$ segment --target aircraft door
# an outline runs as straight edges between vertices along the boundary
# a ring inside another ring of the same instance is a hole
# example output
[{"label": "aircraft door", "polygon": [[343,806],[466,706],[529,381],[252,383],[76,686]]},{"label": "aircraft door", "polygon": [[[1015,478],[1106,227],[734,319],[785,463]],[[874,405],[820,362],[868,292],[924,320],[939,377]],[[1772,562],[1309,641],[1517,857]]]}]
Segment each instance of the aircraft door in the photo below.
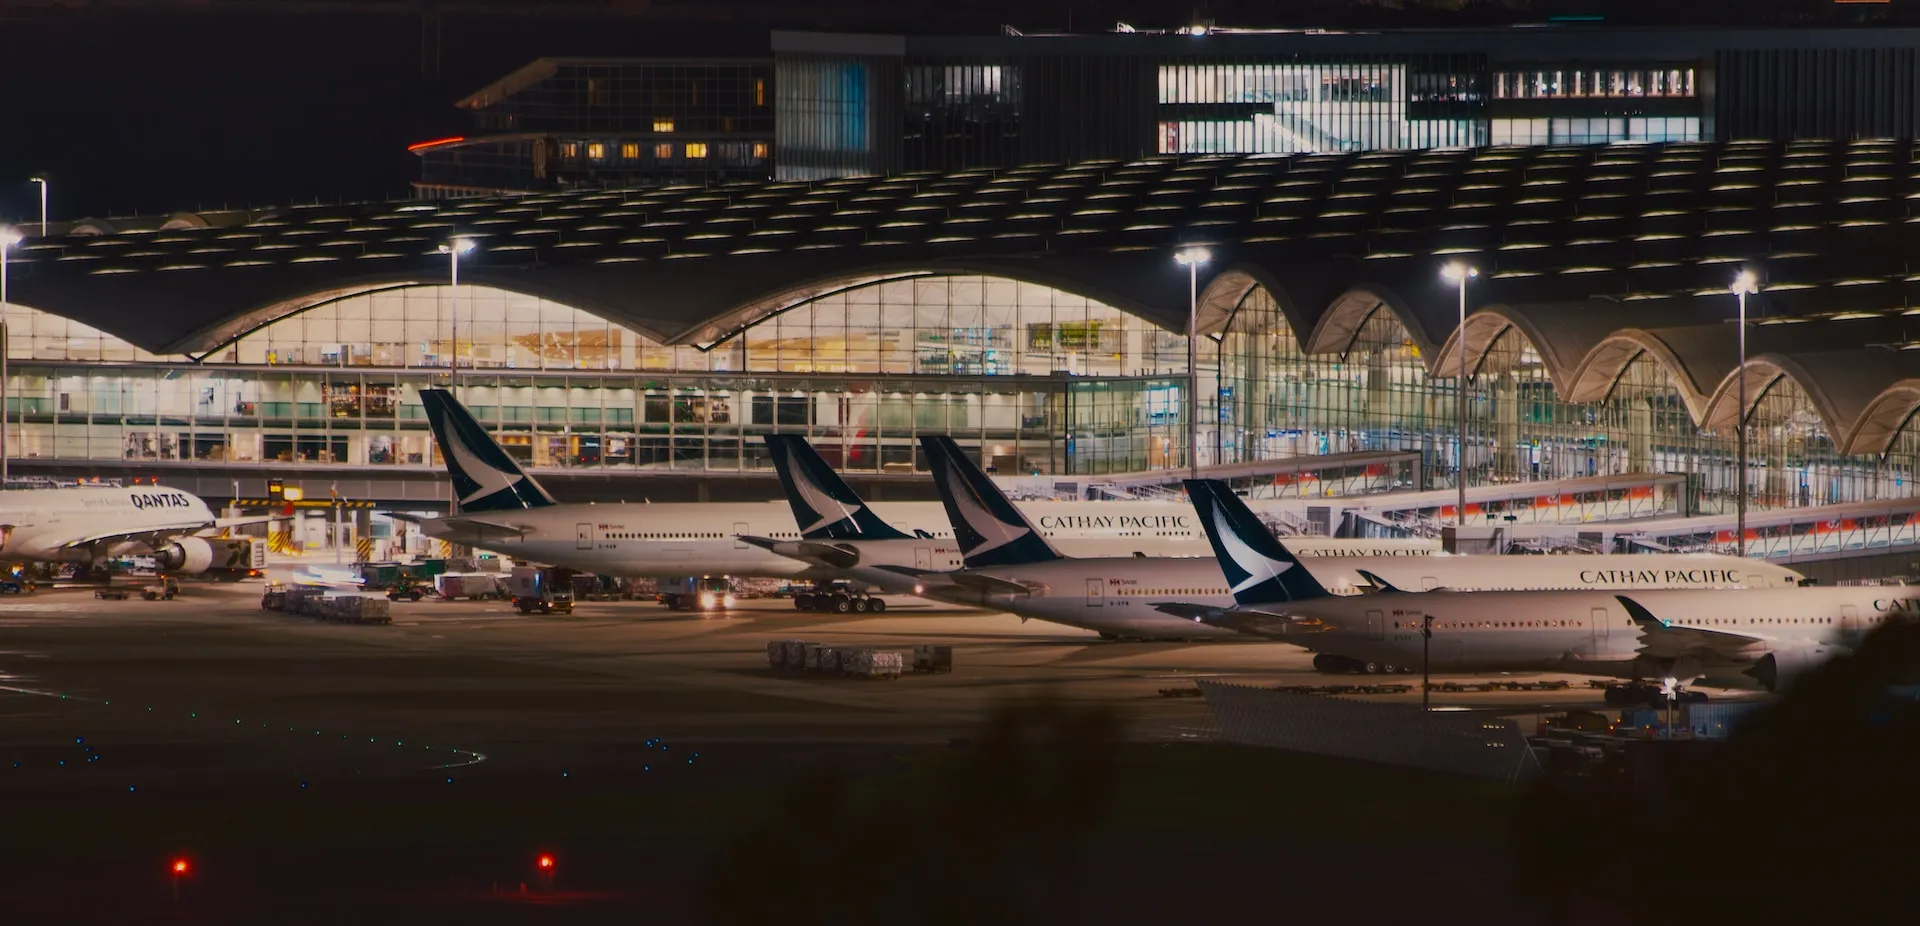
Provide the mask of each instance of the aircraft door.
[{"label": "aircraft door", "polygon": [[1103,580],[1097,579],[1086,579],[1086,606],[1090,608],[1104,607],[1104,592],[1105,584]]},{"label": "aircraft door", "polygon": [[1610,616],[1607,608],[1593,608],[1590,612],[1591,634],[1593,639],[1597,641],[1604,641],[1608,639],[1610,634]]},{"label": "aircraft door", "polygon": [[1432,591],[1441,586],[1436,577],[1428,577],[1422,577],[1421,582],[1421,587],[1423,591]]},{"label": "aircraft door", "polygon": [[1385,620],[1383,611],[1377,610],[1367,610],[1366,615],[1367,631],[1369,640],[1380,640],[1384,639]]},{"label": "aircraft door", "polygon": [[932,549],[927,547],[915,547],[914,552],[915,569],[925,572],[934,571]]},{"label": "aircraft door", "polygon": [[589,550],[593,548],[593,524],[579,521],[576,525],[576,550]]},{"label": "aircraft door", "polygon": [[1843,634],[1856,634],[1860,628],[1860,620],[1857,605],[1841,605],[1841,630]]},{"label": "aircraft door", "polygon": [[734,540],[733,549],[740,550],[747,549],[749,545],[743,540],[739,536],[748,533],[748,522],[733,522],[733,528]]}]

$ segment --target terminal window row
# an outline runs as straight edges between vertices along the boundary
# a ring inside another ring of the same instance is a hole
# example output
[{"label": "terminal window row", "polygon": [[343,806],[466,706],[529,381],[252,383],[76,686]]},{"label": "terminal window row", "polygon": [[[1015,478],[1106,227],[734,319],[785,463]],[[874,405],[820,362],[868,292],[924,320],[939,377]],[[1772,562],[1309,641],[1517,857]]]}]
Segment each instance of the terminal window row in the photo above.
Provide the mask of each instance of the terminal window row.
[{"label": "terminal window row", "polygon": [[1697,96],[1694,67],[1675,67],[1647,69],[1560,68],[1495,72],[1493,83],[1494,99],[1663,98],[1688,98]]}]

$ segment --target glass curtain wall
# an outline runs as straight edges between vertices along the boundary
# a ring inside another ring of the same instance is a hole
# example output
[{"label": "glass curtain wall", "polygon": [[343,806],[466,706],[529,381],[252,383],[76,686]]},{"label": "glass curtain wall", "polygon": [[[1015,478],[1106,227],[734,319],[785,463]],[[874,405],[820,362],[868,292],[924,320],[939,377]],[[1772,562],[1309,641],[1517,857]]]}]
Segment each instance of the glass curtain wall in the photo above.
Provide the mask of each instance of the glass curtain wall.
[{"label": "glass curtain wall", "polygon": [[[1451,486],[1461,466],[1456,446],[1455,377],[1433,376],[1392,312],[1375,307],[1348,345],[1309,356],[1271,295],[1254,288],[1199,349],[1198,396],[1186,396],[1184,337],[1087,298],[998,277],[952,276],[889,281],[845,290],[766,318],[708,350],[672,345],[567,306],[477,286],[461,288],[457,307],[446,287],[403,288],[339,300],[269,323],[200,359],[152,354],[80,323],[13,306],[8,444],[18,456],[63,459],[428,465],[436,462],[418,391],[445,383],[453,357],[452,314],[459,310],[461,397],[513,455],[535,466],[751,469],[767,466],[758,438],[772,432],[808,434],[835,464],[860,472],[920,469],[916,437],[951,433],[1001,473],[1098,474],[1185,466],[1188,399],[1198,398],[1202,463],[1231,463],[1353,451],[1408,450],[1422,454],[1422,485]],[[1730,510],[1743,483],[1757,508],[1909,497],[1920,435],[1904,427],[1884,455],[1841,456],[1802,386],[1782,377],[1758,392],[1746,478],[1736,474],[1734,437],[1696,426],[1672,374],[1646,354],[1630,361],[1603,400],[1571,403],[1558,395],[1537,350],[1514,328],[1496,337],[1470,378],[1465,469],[1471,485],[1638,472],[1688,473],[1704,510]]]},{"label": "glass curtain wall", "polygon": [[1165,154],[1206,153],[1305,153],[1485,145],[1483,71],[1470,60],[1424,67],[1400,61],[1314,63],[1165,63],[1158,68],[1159,152]]}]

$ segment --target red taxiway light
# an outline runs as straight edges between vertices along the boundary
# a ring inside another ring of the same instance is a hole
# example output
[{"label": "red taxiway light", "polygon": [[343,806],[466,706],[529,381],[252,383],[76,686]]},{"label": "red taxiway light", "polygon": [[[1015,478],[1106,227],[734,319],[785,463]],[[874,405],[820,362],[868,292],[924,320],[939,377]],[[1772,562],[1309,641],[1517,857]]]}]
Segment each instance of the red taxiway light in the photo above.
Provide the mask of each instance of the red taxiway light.
[{"label": "red taxiway light", "polygon": [[187,874],[189,870],[189,863],[185,858],[174,859],[170,867],[172,873],[177,876],[181,876]]},{"label": "red taxiway light", "polygon": [[549,871],[553,869],[555,864],[554,858],[548,854],[541,854],[537,860],[537,867],[543,871]]}]

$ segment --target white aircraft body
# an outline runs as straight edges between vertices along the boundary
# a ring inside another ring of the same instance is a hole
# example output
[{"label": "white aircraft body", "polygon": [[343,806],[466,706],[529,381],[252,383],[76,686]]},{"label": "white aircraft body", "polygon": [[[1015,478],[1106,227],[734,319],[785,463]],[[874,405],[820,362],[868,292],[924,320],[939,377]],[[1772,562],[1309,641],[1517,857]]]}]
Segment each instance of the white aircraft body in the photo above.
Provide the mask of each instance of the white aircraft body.
[{"label": "white aircraft body", "polygon": [[[953,546],[940,502],[838,503],[806,479],[791,490],[821,515],[796,522],[797,506],[775,503],[559,504],[501,449],[445,390],[423,390],[423,402],[459,497],[459,515],[421,522],[427,535],[489,550],[518,559],[607,575],[665,578],[721,575],[818,579],[843,578],[842,567],[796,559],[744,538],[787,543],[871,536],[926,541],[899,556],[911,564],[924,546],[931,564],[934,547]],[[1024,508],[1055,540],[1075,550],[1209,557],[1210,553],[1188,505],[1154,501],[1040,501]],[[1377,550],[1437,551],[1437,540],[1335,541]],[[848,527],[857,519],[864,529]]]},{"label": "white aircraft body", "polygon": [[186,491],[155,485],[124,487],[83,487],[0,491],[0,561],[71,562],[89,566],[123,556],[152,556],[163,571],[197,573],[223,565],[232,554],[222,542],[199,535],[215,528],[265,521],[268,517],[217,518],[200,498]]},{"label": "white aircraft body", "polygon": [[[1307,562],[1295,558],[1220,484],[1195,481],[1188,488],[1220,556],[1219,565],[1237,604],[1219,609],[1168,602],[1161,609],[1219,627],[1292,643],[1372,672],[1417,668],[1428,645],[1432,669],[1451,672],[1554,670],[1630,678],[1729,678],[1745,674],[1776,690],[1798,673],[1858,644],[1859,637],[1884,622],[1920,615],[1920,591],[1893,587],[1651,588],[1629,591],[1456,591],[1402,592],[1383,580],[1384,592],[1358,597],[1334,596],[1312,578]],[[1650,553],[1632,559],[1665,562],[1675,558]]]},{"label": "white aircraft body", "polygon": [[[1240,586],[1224,581],[1216,560],[1125,557],[1072,558],[1055,551],[946,437],[922,440],[965,554],[966,568],[927,585],[921,593],[937,599],[1010,611],[1019,615],[1094,630],[1108,637],[1163,639],[1219,639],[1232,627],[1198,622],[1161,606],[1174,603],[1204,610],[1232,609]],[[1723,555],[1399,556],[1328,556],[1301,556],[1302,571],[1350,595],[1379,587],[1514,589],[1781,588],[1799,586],[1802,577],[1784,567]],[[1232,502],[1252,519],[1269,543],[1275,538],[1236,496]],[[1233,496],[1222,482],[1189,483],[1190,489],[1201,485]],[[1246,546],[1231,533],[1224,541],[1231,546]]]}]

